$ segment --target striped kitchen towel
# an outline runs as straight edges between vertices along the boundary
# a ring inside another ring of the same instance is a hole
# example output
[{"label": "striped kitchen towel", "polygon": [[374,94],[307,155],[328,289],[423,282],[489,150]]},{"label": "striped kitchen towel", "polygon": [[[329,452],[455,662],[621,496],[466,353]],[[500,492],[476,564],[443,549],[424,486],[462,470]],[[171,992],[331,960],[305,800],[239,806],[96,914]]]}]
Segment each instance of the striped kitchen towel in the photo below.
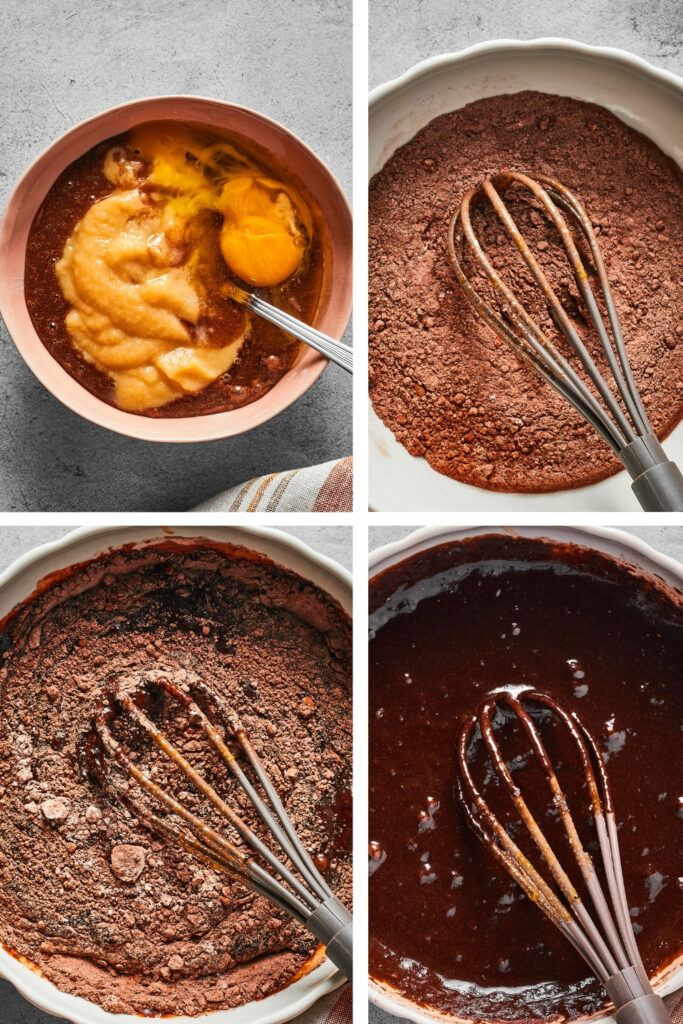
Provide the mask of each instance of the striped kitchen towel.
[{"label": "striped kitchen towel", "polygon": [[352,457],[345,458],[310,467],[257,477],[223,492],[201,503],[193,511],[214,512],[352,512]]}]

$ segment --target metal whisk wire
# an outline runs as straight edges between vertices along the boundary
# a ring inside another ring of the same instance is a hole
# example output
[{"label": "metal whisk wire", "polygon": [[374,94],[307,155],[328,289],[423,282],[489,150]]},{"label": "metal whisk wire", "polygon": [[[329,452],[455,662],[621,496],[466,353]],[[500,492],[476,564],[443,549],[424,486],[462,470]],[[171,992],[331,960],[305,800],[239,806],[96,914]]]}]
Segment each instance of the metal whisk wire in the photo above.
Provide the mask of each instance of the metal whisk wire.
[{"label": "metal whisk wire", "polygon": [[[530,898],[582,956],[616,1005],[619,1024],[663,1024],[670,1020],[661,999],[654,994],[638,950],[631,924],[620,856],[616,821],[605,764],[596,741],[574,713],[570,714],[548,695],[529,689],[517,694],[505,690],[485,698],[477,712],[463,722],[458,739],[458,794],[466,819],[473,831]],[[595,918],[588,910],[511,775],[494,731],[493,720],[497,710],[506,708],[519,721],[548,786],[571,850],[593,905]],[[574,743],[585,780],[609,898],[608,904],[592,857],[583,846],[566,799],[537,726],[524,704],[536,704],[558,720]],[[480,734],[495,772],[549,870],[556,889],[549,884],[515,842],[490,807],[473,777],[470,762],[471,745]]]},{"label": "metal whisk wire", "polygon": [[[93,732],[89,740],[88,765],[102,786],[149,830],[176,843],[215,870],[230,874],[303,924],[326,946],[328,956],[350,980],[352,971],[352,916],[336,897],[302,845],[294,827],[239,718],[218,694],[200,681],[186,684],[187,692],[162,675],[146,679],[143,687],[125,690],[119,685],[96,699],[93,715]],[[159,691],[179,703],[191,722],[200,727],[251,803],[263,824],[278,844],[294,869],[289,868],[174,746],[143,710],[140,698]],[[123,713],[175,764],[198,792],[204,795],[247,845],[268,865],[268,870],[156,783],[147,772],[137,766],[112,731],[111,723]],[[184,823],[186,828],[158,815],[114,780],[112,766],[115,761],[151,799]],[[264,801],[244,771],[221,732],[197,703],[197,698],[208,706],[229,735],[234,737],[265,795]]]},{"label": "metal whisk wire", "polygon": [[[495,334],[505,339],[599,434],[632,475],[634,492],[646,510],[683,510],[683,475],[667,458],[653,430],[635,384],[605,266],[589,216],[574,194],[558,181],[543,175],[529,176],[520,172],[503,171],[486,178],[466,195],[451,219],[448,238],[452,269],[470,304]],[[619,398],[607,383],[499,194],[515,184],[527,189],[537,199],[559,233],[580,292],[604,354]],[[490,262],[472,226],[471,210],[489,201],[542,293],[555,325],[571,346],[598,395],[593,392],[511,291]],[[488,281],[501,300],[502,314],[480,296],[465,273],[458,252],[459,230]],[[607,312],[607,327],[563,212],[567,213],[583,235],[589,247]]]}]

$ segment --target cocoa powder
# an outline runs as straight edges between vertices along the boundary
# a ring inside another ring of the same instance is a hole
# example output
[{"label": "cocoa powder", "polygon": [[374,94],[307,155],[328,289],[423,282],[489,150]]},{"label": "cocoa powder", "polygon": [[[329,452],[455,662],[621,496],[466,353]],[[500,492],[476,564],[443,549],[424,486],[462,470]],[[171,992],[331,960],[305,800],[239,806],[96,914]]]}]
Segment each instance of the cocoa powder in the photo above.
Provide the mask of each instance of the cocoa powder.
[{"label": "cocoa powder", "polygon": [[[350,626],[340,606],[312,584],[244,549],[218,547],[208,542],[171,541],[150,547],[117,550],[52,582],[1,625],[0,854],[1,941],[10,949],[32,961],[58,987],[117,1013],[194,1015],[259,999],[287,984],[309,961],[317,945],[307,932],[264,899],[150,833],[95,783],[83,755],[95,695],[118,680],[140,681],[160,671],[178,681],[200,677],[234,706],[272,777],[306,847],[317,858],[331,887],[343,900],[350,901]],[[162,709],[162,727],[198,769],[238,804],[239,812],[253,824],[248,804],[176,706]],[[141,741],[136,756],[197,813],[211,816],[184,778]]]},{"label": "cocoa powder", "polygon": [[[589,425],[474,314],[453,276],[447,250],[447,229],[453,212],[464,194],[486,175],[504,167],[555,177],[572,189],[586,207],[598,233],[637,386],[658,436],[663,439],[683,417],[683,334],[679,320],[683,276],[681,171],[654,143],[599,106],[559,96],[528,92],[487,98],[435,119],[389,159],[371,183],[369,225],[370,252],[369,329],[370,394],[377,413],[411,454],[425,457],[436,471],[474,485],[501,491],[542,492],[589,485],[617,472],[622,466]],[[586,317],[565,257],[560,261],[558,241],[534,205],[517,199],[514,212],[580,332],[587,334]],[[519,264],[494,216],[484,214],[477,227],[495,267],[544,321],[525,270]]]}]

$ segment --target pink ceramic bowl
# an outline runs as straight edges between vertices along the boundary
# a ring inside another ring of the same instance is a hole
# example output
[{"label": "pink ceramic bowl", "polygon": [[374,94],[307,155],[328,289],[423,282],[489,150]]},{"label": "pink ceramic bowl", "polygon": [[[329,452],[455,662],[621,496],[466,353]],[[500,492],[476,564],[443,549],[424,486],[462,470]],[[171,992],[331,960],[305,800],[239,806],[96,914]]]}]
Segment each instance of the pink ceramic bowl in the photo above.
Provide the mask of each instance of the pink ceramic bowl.
[{"label": "pink ceramic bowl", "polygon": [[38,208],[58,175],[74,160],[96,144],[149,120],[178,120],[220,127],[238,132],[280,157],[319,207],[331,239],[330,266],[326,273],[315,327],[336,338],[342,337],[350,316],[352,284],[352,238],[350,209],[338,182],[317,157],[301,141],[278,124],[249,109],[214,100],[190,96],[145,98],[113,108],[76,126],[47,149],[24,173],[10,199],[0,225],[0,264],[3,268],[0,311],[17,349],[36,376],[53,395],[84,418],[122,434],[146,440],[172,442],[196,442],[240,434],[272,418],[301,396],[321,374],[328,361],[311,349],[304,347],[296,363],[267,394],[246,407],[230,411],[186,418],[150,418],[113,408],[91,394],[60,366],[43,345],[32,324],[24,298],[24,264],[28,233]]}]

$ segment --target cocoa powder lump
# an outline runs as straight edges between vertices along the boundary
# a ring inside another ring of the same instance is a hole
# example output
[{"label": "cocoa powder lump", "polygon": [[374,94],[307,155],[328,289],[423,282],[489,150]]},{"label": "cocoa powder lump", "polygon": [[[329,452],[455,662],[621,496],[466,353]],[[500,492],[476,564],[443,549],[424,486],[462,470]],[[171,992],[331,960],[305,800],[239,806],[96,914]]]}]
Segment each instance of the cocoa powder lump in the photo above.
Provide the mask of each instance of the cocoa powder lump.
[{"label": "cocoa powder lump", "polygon": [[[651,422],[659,438],[664,439],[683,417],[683,334],[679,316],[683,287],[683,255],[679,242],[683,229],[682,175],[680,169],[652,142],[600,106],[536,91],[487,98],[435,119],[392,156],[371,182],[369,205],[369,389],[375,411],[410,454],[424,457],[437,472],[476,486],[500,491],[544,492],[589,485],[616,473],[622,465],[584,420],[474,314],[453,276],[447,246],[448,224],[463,195],[489,173],[505,168],[555,177],[569,187],[584,205],[597,231],[635,379]],[[551,227],[531,204],[522,226],[580,333],[588,334],[582,303],[565,258],[561,265]],[[487,252],[500,275],[514,285],[524,302],[537,303],[529,282],[510,255],[509,242],[492,212],[479,224]]]},{"label": "cocoa powder lump", "polygon": [[[349,619],[336,602],[309,582],[245,549],[176,540],[141,549],[120,549],[58,577],[0,624],[0,900],[0,941],[32,962],[59,988],[92,1001],[113,1013],[195,1015],[260,999],[289,983],[298,971],[310,965],[317,942],[299,925],[242,885],[200,863],[178,847],[157,838],[100,788],[90,774],[84,753],[95,696],[115,684],[136,686],[160,673],[178,683],[201,679],[235,709],[266,766],[306,847],[317,860],[334,892],[350,903],[351,640]],[[256,827],[249,803],[177,704],[162,707],[159,724],[185,756]],[[152,744],[139,742],[134,756],[193,810],[218,826],[210,806]]]}]

